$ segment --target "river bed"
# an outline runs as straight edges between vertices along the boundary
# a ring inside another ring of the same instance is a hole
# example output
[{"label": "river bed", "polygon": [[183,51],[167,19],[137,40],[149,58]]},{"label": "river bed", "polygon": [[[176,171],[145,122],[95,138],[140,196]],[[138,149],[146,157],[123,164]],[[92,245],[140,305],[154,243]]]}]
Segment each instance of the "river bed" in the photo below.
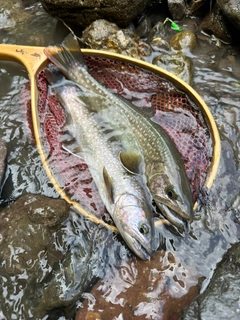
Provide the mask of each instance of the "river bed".
[{"label": "river bed", "polygon": [[[60,232],[55,235],[50,245],[59,245],[58,241],[61,237],[61,247],[58,251],[65,255],[55,269],[55,274],[61,283],[60,288],[53,295],[56,301],[62,293],[70,292],[76,296],[75,306],[92,310],[111,307],[119,315],[125,313],[124,309],[128,300],[137,303],[134,311],[137,319],[173,319],[169,312],[170,308],[175,308],[182,297],[189,294],[187,302],[191,300],[191,289],[201,283],[201,292],[207,287],[217,264],[230,245],[238,241],[240,234],[239,222],[231,209],[232,202],[239,194],[240,177],[239,173],[240,135],[239,129],[240,113],[240,60],[239,49],[222,43],[221,49],[210,42],[208,37],[201,34],[198,39],[197,47],[191,52],[187,53],[193,61],[193,87],[208,105],[216,122],[220,134],[222,150],[220,164],[216,179],[210,191],[208,204],[200,206],[196,214],[198,218],[190,224],[190,234],[181,238],[163,227],[164,248],[154,258],[152,263],[140,261],[130,253],[117,236],[106,230],[97,226],[83,218],[75,210],[71,211]],[[57,199],[58,195],[52,186],[42,166],[40,158],[31,136],[31,131],[27,123],[26,111],[18,101],[28,80],[27,71],[21,65],[0,60],[0,135],[7,145],[8,152],[6,174],[3,182],[0,203],[2,207],[12,203],[21,196],[29,193],[40,194]],[[19,24],[19,32],[15,29],[10,31],[0,30],[1,43],[45,46],[61,41],[68,31],[61,26],[56,33],[57,22],[42,11],[39,4],[27,7],[26,12],[38,12],[39,19],[30,21],[31,28],[23,22]],[[31,295],[31,290],[21,290],[17,277],[13,278],[2,275],[1,280],[1,312],[12,319],[47,318],[39,307],[49,296],[40,290],[43,297],[39,294],[36,300]],[[194,27],[195,21],[189,18],[181,22],[181,26],[191,31]],[[73,312],[58,313],[62,318],[69,319],[73,317]],[[145,298],[134,301],[130,296],[141,292]],[[68,272],[73,274],[74,283],[67,283]],[[52,277],[50,282],[51,286],[57,285],[57,281]],[[96,278],[101,280],[91,292],[91,288],[96,282]],[[39,301],[38,313],[34,314],[35,307]],[[146,281],[149,289],[145,293]],[[52,315],[47,319],[58,319]],[[99,297],[99,301],[95,301],[95,297]],[[192,297],[197,296],[195,291]],[[174,320],[178,317],[177,311]],[[37,284],[40,279],[35,279]]]}]

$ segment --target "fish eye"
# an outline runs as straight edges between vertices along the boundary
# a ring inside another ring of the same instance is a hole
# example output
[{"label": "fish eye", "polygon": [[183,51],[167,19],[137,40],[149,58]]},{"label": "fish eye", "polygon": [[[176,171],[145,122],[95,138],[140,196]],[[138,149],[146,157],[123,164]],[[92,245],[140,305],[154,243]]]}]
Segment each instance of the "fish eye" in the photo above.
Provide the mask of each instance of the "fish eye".
[{"label": "fish eye", "polygon": [[148,225],[144,224],[142,224],[139,228],[140,233],[145,235],[145,234],[149,233],[149,229]]},{"label": "fish eye", "polygon": [[166,193],[168,197],[172,200],[176,199],[177,197],[176,193],[175,192],[173,187],[167,187],[165,190]]}]

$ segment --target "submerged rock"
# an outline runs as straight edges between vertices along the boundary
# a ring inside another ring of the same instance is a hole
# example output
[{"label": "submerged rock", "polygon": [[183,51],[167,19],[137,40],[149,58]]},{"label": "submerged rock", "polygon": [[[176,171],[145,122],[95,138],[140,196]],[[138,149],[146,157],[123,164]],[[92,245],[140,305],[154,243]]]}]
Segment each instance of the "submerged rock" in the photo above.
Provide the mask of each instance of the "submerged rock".
[{"label": "submerged rock", "polygon": [[240,249],[240,243],[237,243],[226,253],[222,261],[216,271],[214,276],[211,281],[209,286],[204,293],[199,296],[183,313],[179,320],[205,319],[218,320],[238,320],[240,317]]},{"label": "submerged rock", "polygon": [[5,161],[7,154],[7,149],[5,144],[1,138],[0,141],[0,186],[4,175],[5,167]]},{"label": "submerged rock", "polygon": [[[91,292],[85,296],[82,306],[76,316],[75,320],[98,319],[156,319],[165,319],[177,320],[180,313],[198,294],[199,290],[195,276],[190,272],[189,274],[179,262],[177,265],[174,257],[171,253],[166,254],[164,251],[157,251],[149,262],[143,261],[139,259],[131,260],[127,262],[123,261],[115,268],[108,272],[105,277],[97,282],[92,288]],[[165,271],[173,266],[178,267],[179,272],[184,272],[186,282],[191,283],[190,288],[186,288],[184,281],[178,280],[174,283],[170,284],[169,274]],[[180,293],[177,298],[172,297],[170,292]],[[161,263],[163,259],[167,261],[168,266]]]},{"label": "submerged rock", "polygon": [[29,13],[25,11],[21,0],[14,0],[10,1],[0,0],[0,30],[8,31],[13,30],[17,27],[21,26],[19,25],[28,23],[28,22],[30,18],[31,17]]},{"label": "submerged rock", "polygon": [[192,62],[190,58],[186,56],[179,52],[180,53],[174,54],[162,54],[154,58],[152,63],[172,73],[180,78],[189,84],[193,83],[192,82]]},{"label": "submerged rock", "polygon": [[151,47],[144,42],[130,29],[121,29],[115,24],[103,19],[101,19],[94,22],[88,27],[83,31],[81,41],[88,47],[94,49],[101,50],[105,50],[113,52],[131,56],[135,58],[139,58],[142,56],[148,56],[151,52]]},{"label": "submerged rock", "polygon": [[[43,9],[39,1],[21,0],[12,0],[10,1],[0,0],[0,31],[2,31],[0,34],[0,42],[4,43],[26,45],[31,45],[44,46],[48,45],[52,38],[57,39],[54,36],[55,28],[57,21],[49,16]],[[41,29],[41,32],[38,31]]]},{"label": "submerged rock", "polygon": [[52,0],[42,0],[42,4],[44,9],[52,16],[56,18],[60,18],[67,23],[76,25],[84,28],[91,24],[94,21],[100,19],[106,19],[110,21],[115,23],[121,27],[125,27],[129,25],[133,19],[143,12],[149,0],[135,0],[131,1],[125,0],[83,0],[85,1],[77,0],[58,0],[60,1]]}]

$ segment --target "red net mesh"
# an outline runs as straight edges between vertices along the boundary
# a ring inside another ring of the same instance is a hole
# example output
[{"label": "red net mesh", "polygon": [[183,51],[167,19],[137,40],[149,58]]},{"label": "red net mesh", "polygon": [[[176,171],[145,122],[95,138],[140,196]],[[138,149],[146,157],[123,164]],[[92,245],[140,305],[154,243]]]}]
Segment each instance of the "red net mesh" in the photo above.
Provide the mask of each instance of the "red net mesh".
[{"label": "red net mesh", "polygon": [[[181,154],[193,192],[196,201],[199,190],[204,183],[210,159],[210,137],[208,128],[201,115],[200,111],[195,104],[190,101],[186,94],[178,90],[168,81],[159,77],[153,73],[123,62],[96,57],[87,56],[85,59],[91,75],[101,83],[123,96],[142,109],[150,111],[156,122],[161,125],[173,140]],[[107,218],[104,206],[99,196],[95,185],[87,167],[83,160],[63,150],[61,141],[64,134],[65,115],[62,107],[54,95],[49,95],[47,82],[44,75],[44,70],[38,76],[39,97],[38,108],[40,122],[42,143],[46,153],[48,156],[49,166],[61,187],[68,193],[72,200],[78,201],[85,209],[99,217],[104,216]]]},{"label": "red net mesh", "polygon": [[38,108],[40,124],[42,142],[45,153],[48,157],[48,163],[50,168],[58,183],[64,190],[68,194],[71,199],[77,201],[86,209],[100,218],[105,213],[105,209],[89,171],[87,166],[82,159],[66,151],[62,147],[62,137],[64,134],[65,114],[61,105],[58,101],[55,95],[49,95],[47,82],[45,78],[44,71],[41,71],[38,76],[39,99]]}]

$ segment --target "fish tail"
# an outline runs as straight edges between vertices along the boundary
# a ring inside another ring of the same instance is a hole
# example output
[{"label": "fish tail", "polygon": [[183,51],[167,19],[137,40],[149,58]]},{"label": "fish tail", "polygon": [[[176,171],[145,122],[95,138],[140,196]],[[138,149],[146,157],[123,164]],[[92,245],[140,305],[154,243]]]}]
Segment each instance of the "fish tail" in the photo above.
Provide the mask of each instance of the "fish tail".
[{"label": "fish tail", "polygon": [[72,34],[69,34],[64,40],[60,46],[59,47],[55,46],[51,46],[44,48],[44,52],[47,57],[54,65],[58,67],[67,78],[69,78],[69,69],[76,69],[77,67],[81,67],[85,69],[87,69],[78,41],[77,37]]}]

